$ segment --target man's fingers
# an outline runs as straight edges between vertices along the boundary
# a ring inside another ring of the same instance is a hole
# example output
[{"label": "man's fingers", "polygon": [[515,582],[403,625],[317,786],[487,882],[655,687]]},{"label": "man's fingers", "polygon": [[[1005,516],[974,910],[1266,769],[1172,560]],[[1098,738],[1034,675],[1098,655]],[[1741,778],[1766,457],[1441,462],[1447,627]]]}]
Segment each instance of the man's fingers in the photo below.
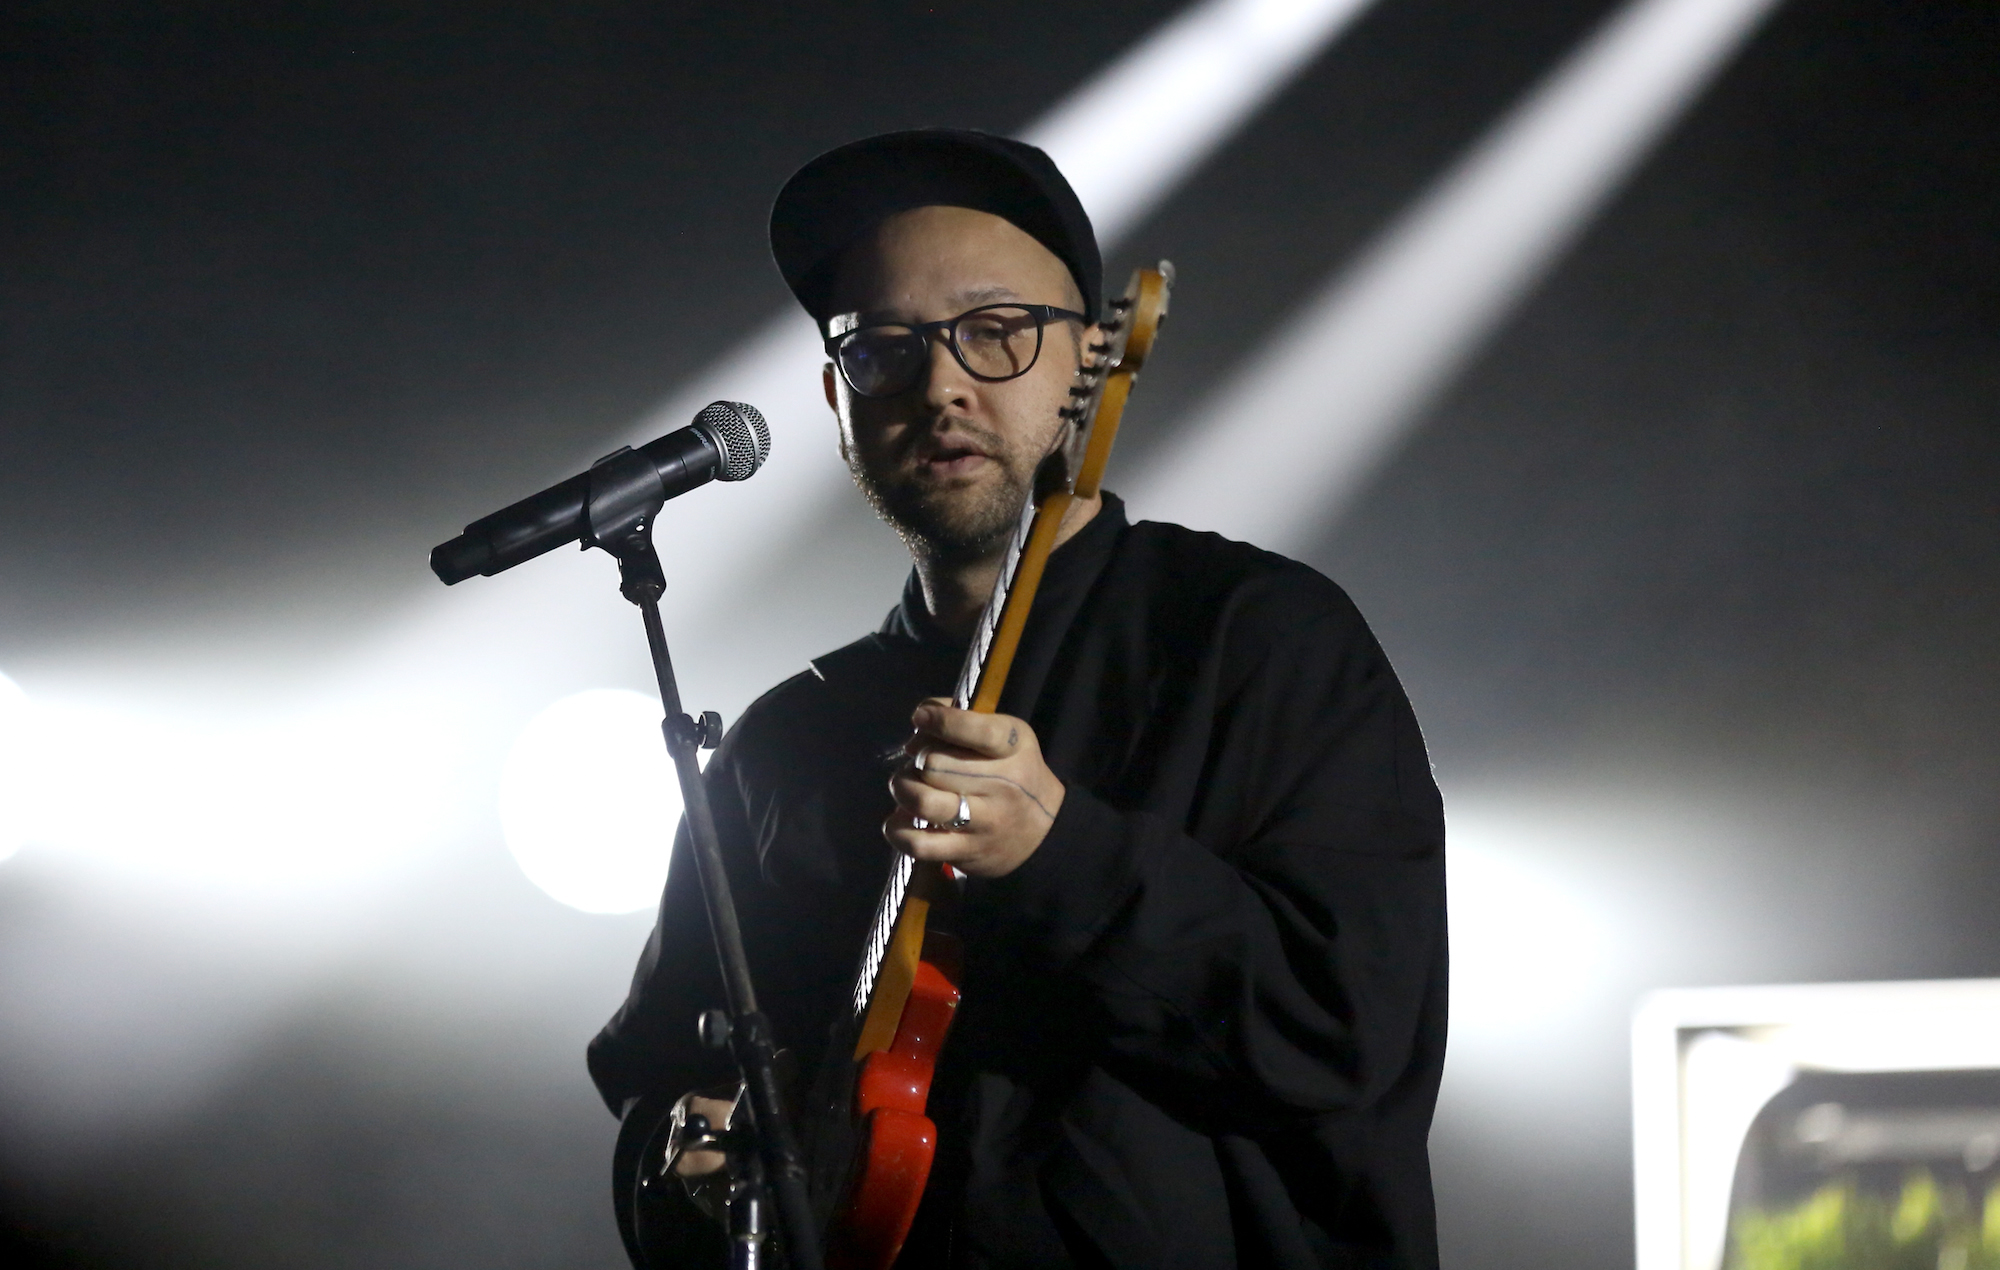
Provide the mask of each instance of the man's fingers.
[{"label": "man's fingers", "polygon": [[[675,1175],[683,1177],[700,1177],[714,1173],[726,1165],[726,1154],[718,1151],[683,1151],[674,1164]],[[686,1111],[691,1114],[700,1114],[706,1117],[712,1129],[725,1129],[733,1116],[734,1102],[691,1093],[686,1099]]]},{"label": "man's fingers", "polygon": [[943,741],[931,735],[919,733],[912,736],[904,748],[915,769],[922,772],[938,761],[955,762],[961,764],[994,762],[994,758],[981,751]]},{"label": "man's fingers", "polygon": [[974,857],[978,852],[978,847],[966,839],[964,835],[945,832],[933,832],[917,834],[906,849],[914,859],[930,862],[942,862],[956,865]]},{"label": "man's fingers", "polygon": [[[899,810],[884,825],[884,836],[892,846],[915,859],[957,864],[978,856],[983,848],[976,833],[938,829],[917,829],[910,822],[907,812]],[[976,809],[973,816],[975,831],[979,822]]]},{"label": "man's fingers", "polygon": [[900,811],[935,824],[948,822],[957,816],[960,795],[970,791],[948,791],[923,782],[898,776],[891,786]]},{"label": "man's fingers", "polygon": [[1023,738],[1032,734],[1023,721],[1009,715],[983,714],[957,709],[933,699],[925,702],[917,708],[912,719],[913,728],[925,736],[988,758],[1007,757],[1019,751]]},{"label": "man's fingers", "polygon": [[912,788],[923,787],[955,794],[996,793],[1000,785],[1012,783],[999,773],[980,770],[982,766],[990,766],[992,760],[970,760],[954,757],[933,757],[932,762],[921,768],[912,763],[899,770],[889,783],[899,802],[907,803],[901,791],[906,785]]}]

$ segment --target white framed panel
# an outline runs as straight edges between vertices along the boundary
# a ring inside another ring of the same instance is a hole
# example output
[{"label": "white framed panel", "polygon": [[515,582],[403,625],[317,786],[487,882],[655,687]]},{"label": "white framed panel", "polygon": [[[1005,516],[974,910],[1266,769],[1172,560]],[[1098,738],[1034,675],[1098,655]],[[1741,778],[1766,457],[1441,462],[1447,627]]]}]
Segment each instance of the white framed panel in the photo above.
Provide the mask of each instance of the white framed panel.
[{"label": "white framed panel", "polygon": [[1871,1073],[2000,1070],[2000,979],[1985,979],[1669,989],[1648,994],[1635,1010],[1632,1041],[1636,1270],[1719,1270],[1725,1251],[1733,1170],[1746,1135],[1762,1107],[1806,1072]]}]

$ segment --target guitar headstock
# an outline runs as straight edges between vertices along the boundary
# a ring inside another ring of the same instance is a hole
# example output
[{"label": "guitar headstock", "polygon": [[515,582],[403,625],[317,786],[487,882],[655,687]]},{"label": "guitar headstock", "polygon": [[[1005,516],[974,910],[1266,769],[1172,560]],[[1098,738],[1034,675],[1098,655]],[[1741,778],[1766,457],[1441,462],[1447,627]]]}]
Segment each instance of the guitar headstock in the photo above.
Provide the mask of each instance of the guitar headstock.
[{"label": "guitar headstock", "polygon": [[1122,296],[1110,302],[1110,315],[1099,325],[1106,335],[1106,348],[1099,365],[1107,369],[1120,369],[1136,372],[1149,354],[1167,313],[1176,270],[1170,261],[1161,260],[1156,267],[1135,269]]},{"label": "guitar headstock", "polygon": [[1170,261],[1161,260],[1156,267],[1135,269],[1123,295],[1108,304],[1108,313],[1098,325],[1103,339],[1088,349],[1089,358],[1071,392],[1075,402],[1060,413],[1070,426],[1070,434],[1060,453],[1074,493],[1085,498],[1095,495],[1131,384],[1152,349],[1167,313],[1175,272]]}]

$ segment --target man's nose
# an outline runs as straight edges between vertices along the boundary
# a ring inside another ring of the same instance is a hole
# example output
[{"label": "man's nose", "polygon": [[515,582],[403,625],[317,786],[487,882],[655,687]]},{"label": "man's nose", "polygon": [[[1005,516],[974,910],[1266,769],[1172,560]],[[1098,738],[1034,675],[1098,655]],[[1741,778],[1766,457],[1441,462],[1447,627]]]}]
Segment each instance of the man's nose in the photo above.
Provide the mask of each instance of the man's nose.
[{"label": "man's nose", "polygon": [[931,333],[925,392],[927,401],[936,406],[962,402],[975,390],[976,383],[955,357],[949,343],[951,337],[945,330]]}]

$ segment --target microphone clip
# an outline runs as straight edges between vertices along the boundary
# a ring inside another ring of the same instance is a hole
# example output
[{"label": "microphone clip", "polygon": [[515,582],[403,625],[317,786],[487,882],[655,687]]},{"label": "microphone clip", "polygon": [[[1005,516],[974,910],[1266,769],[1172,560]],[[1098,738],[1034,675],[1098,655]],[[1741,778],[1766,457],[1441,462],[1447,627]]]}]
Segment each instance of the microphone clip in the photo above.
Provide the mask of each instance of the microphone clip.
[{"label": "microphone clip", "polygon": [[590,469],[586,499],[586,528],[580,539],[582,549],[601,548],[620,562],[621,593],[634,604],[647,600],[657,601],[664,592],[664,574],[651,537],[652,523],[666,501],[666,490],[654,460],[629,447],[623,447],[596,461]]}]

